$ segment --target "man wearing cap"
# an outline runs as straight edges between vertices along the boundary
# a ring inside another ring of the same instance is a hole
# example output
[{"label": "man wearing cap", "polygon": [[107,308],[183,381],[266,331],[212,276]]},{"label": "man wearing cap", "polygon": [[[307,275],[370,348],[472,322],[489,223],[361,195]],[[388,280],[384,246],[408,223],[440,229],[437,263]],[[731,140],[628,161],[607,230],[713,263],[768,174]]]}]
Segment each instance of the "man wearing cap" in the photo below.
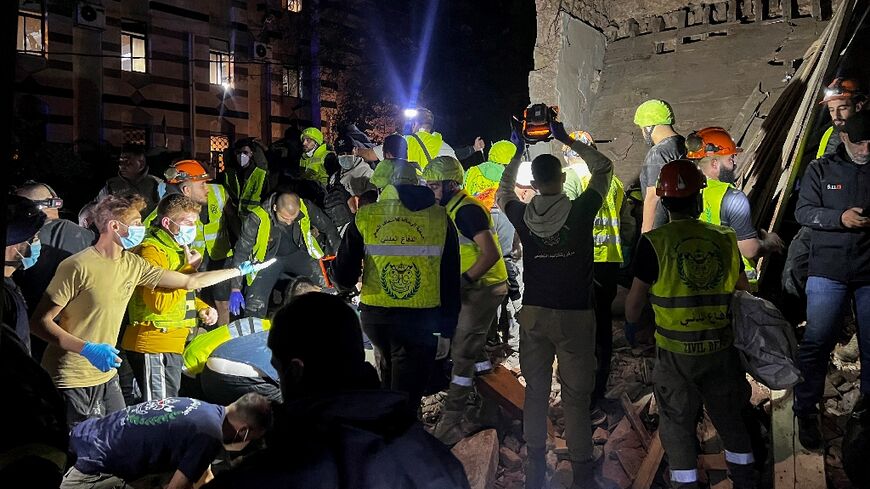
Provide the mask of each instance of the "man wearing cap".
[{"label": "man wearing cap", "polygon": [[360,293],[360,309],[363,328],[379,353],[379,371],[383,387],[409,394],[409,408],[415,415],[435,361],[447,356],[450,339],[455,331],[460,308],[460,261],[456,229],[444,208],[438,205],[431,189],[421,185],[415,166],[405,162],[390,171],[390,183],[385,186],[378,201],[359,208],[352,223],[348,226],[332,267],[334,283],[346,290],[355,287],[362,271],[362,287]]},{"label": "man wearing cap", "polygon": [[263,198],[269,194],[274,186],[275,176],[271,175],[263,147],[257,142],[250,138],[246,138],[236,142],[233,150],[226,153],[227,164],[224,174],[224,183],[234,204],[239,210],[239,215],[242,219],[256,207],[260,205]]},{"label": "man wearing cap", "polygon": [[[870,365],[870,216],[870,113],[858,112],[847,119],[839,134],[842,143],[835,152],[810,163],[804,175],[795,212],[796,221],[810,229],[811,247],[807,284],[807,328],[800,345],[798,361],[804,381],[795,387],[794,413],[798,418],[800,442],[807,448],[814,449],[821,447],[817,405],[822,399],[829,357],[843,326],[843,316],[850,302],[854,301],[858,330],[859,351],[862,365]],[[861,370],[860,392],[866,397],[870,393],[870,368]]]},{"label": "man wearing cap", "polygon": [[30,352],[30,329],[28,325],[28,308],[20,289],[12,279],[12,275],[18,268],[27,269],[33,266],[39,260],[41,245],[37,233],[46,221],[46,217],[35,204],[26,198],[11,194],[8,198],[6,217],[6,240],[3,291],[4,295],[3,306],[3,318],[4,322],[14,327],[15,331],[25,348]]},{"label": "man wearing cap", "polygon": [[838,134],[849,117],[862,110],[866,102],[866,94],[856,79],[848,78],[841,78],[837,77],[825,90],[823,99],[818,104],[825,105],[832,120],[832,126],[828,128],[821,138],[816,156],[817,158],[834,153],[841,141]]},{"label": "man wearing cap", "polygon": [[238,316],[244,308],[244,315],[263,318],[267,315],[269,302],[274,286],[283,275],[291,277],[306,277],[325,287],[324,279],[318,260],[324,256],[333,254],[340,241],[336,227],[326,214],[310,200],[300,198],[298,194],[281,189],[269,197],[262,205],[255,207],[243,222],[241,233],[233,251],[233,263],[237,264],[250,259],[261,261],[277,258],[276,264],[262,273],[247,277],[247,289],[242,296],[242,278],[233,281],[230,299],[230,312]]},{"label": "man wearing cap", "polygon": [[667,102],[657,99],[652,99],[643,103],[637,108],[633,122],[640,128],[645,142],[650,148],[642,164],[640,175],[640,183],[644,198],[642,232],[647,232],[667,222],[668,218],[667,211],[660,205],[660,198],[656,195],[655,186],[662,167],[671,161],[685,157],[685,139],[673,129],[674,117],[672,108]]},{"label": "man wearing cap", "polygon": [[736,155],[741,152],[725,129],[718,127],[707,127],[689,135],[686,141],[687,157],[695,161],[707,179],[707,186],[702,192],[704,208],[699,218],[705,222],[732,228],[736,232],[739,248],[744,260],[747,276],[751,284],[757,279],[754,263],[748,260],[754,260],[771,253],[782,253],[785,245],[776,233],[762,230],[757,232],[752,222],[752,216],[749,201],[745,194],[733,186],[736,182]]},{"label": "man wearing cap", "polygon": [[319,129],[312,127],[308,127],[302,131],[301,139],[303,148],[303,154],[299,162],[302,178],[308,180],[317,182],[322,186],[326,185],[328,177],[325,167],[325,159],[328,157],[335,158],[335,154],[329,150],[324,141],[324,137],[322,133]]},{"label": "man wearing cap", "polygon": [[154,208],[164,192],[164,182],[159,178],[150,174],[145,155],[145,148],[140,145],[125,145],[119,157],[118,170],[118,175],[109,179],[99,193],[96,200],[100,200],[108,195],[115,195],[129,193],[135,193],[141,196],[145,201],[146,205],[143,211],[143,215],[149,215]]}]

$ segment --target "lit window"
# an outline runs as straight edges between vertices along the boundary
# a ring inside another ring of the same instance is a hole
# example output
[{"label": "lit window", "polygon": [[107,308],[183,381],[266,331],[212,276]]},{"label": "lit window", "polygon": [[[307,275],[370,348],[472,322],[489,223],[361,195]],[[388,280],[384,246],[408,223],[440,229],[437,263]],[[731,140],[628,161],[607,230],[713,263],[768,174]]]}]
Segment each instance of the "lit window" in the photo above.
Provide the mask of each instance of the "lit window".
[{"label": "lit window", "polygon": [[223,154],[225,150],[229,148],[229,136],[220,134],[210,136],[210,146],[211,164],[223,172],[224,164]]},{"label": "lit window", "polygon": [[43,56],[45,53],[44,24],[44,18],[41,11],[29,10],[20,9],[18,17],[17,51],[23,53],[32,55]]},{"label": "lit window", "polygon": [[297,13],[301,12],[302,8],[302,0],[287,0],[287,10],[291,12]]},{"label": "lit window", "polygon": [[209,53],[210,67],[210,84],[221,85],[226,89],[232,88],[233,79],[233,56],[229,51],[226,41],[221,41],[217,44],[227,45],[226,49],[216,49],[212,48]]},{"label": "lit window", "polygon": [[121,37],[121,68],[123,71],[144,73],[146,69],[145,49],[146,43],[146,38],[145,33],[125,30],[122,30]]},{"label": "lit window", "polygon": [[282,96],[299,97],[299,90],[300,84],[299,71],[294,69],[284,67],[282,73]]}]

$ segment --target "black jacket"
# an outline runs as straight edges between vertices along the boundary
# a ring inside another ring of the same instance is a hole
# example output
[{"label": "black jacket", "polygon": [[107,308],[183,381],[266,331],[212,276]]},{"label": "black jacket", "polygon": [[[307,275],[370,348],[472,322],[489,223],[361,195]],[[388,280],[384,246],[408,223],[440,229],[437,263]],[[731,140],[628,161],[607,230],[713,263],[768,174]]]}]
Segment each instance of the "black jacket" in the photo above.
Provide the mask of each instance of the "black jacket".
[{"label": "black jacket", "polygon": [[[310,201],[304,201],[309,213],[309,219],[312,227],[318,230],[320,234],[318,242],[326,255],[333,254],[341,241],[336,227],[325,213]],[[234,267],[247,260],[252,260],[252,252],[255,245],[260,224],[260,218],[253,212],[245,216],[240,235],[234,247],[232,263]],[[284,233],[276,231],[276,226],[285,226],[277,218],[271,207],[276,196],[272,194],[262,205],[268,214],[272,224],[272,231],[269,237],[264,261],[276,256],[280,246],[280,240]],[[292,225],[291,232],[296,248],[306,250],[299,222],[305,214],[301,213]],[[241,288],[242,278],[233,279],[232,287]]]},{"label": "black jacket", "polygon": [[840,145],[836,152],[811,162],[804,175],[794,216],[801,225],[811,228],[811,244],[809,260],[809,276],[817,276],[843,282],[870,282],[870,229],[848,229],[842,224],[841,216],[849,208],[857,207],[866,209],[870,208],[870,164],[860,165],[853,163],[846,153],[844,146]]},{"label": "black jacket", "polygon": [[405,396],[391,391],[359,390],[312,397],[286,402],[283,410],[277,413],[274,435],[267,439],[268,449],[250,457],[238,466],[216,477],[206,488],[304,488],[309,489],[380,488],[409,489],[413,488],[464,489],[469,487],[463,467],[444,445],[425,431],[421,423],[410,414]]},{"label": "black jacket", "polygon": [[[391,308],[362,305],[363,317],[381,316],[388,320],[413,323],[423,329],[431,322],[425,320],[419,315],[429,315],[438,331],[445,337],[452,338],[455,330],[461,305],[460,296],[460,261],[457,231],[451,220],[448,225],[440,267],[441,278],[440,307],[429,309]],[[365,256],[365,243],[356,225],[355,221],[351,221],[346,230],[338,252],[332,266],[333,278],[337,285],[349,289],[355,286],[361,274],[363,260]],[[406,185],[398,185],[397,189],[400,199],[405,207],[413,211],[421,210],[436,205],[433,192],[426,187]]]}]

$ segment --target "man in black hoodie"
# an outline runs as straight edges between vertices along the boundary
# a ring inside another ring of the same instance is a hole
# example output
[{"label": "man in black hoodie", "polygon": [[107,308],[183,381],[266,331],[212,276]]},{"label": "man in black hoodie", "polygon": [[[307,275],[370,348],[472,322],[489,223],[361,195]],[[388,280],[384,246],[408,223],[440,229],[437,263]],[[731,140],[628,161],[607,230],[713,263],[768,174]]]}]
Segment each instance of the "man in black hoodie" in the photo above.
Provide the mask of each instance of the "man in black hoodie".
[{"label": "man in black hoodie", "polygon": [[380,353],[379,368],[383,386],[408,394],[410,411],[416,413],[435,360],[447,357],[449,342],[456,328],[460,307],[460,265],[457,233],[444,208],[436,204],[434,194],[428,187],[420,186],[415,166],[403,162],[392,171],[392,184],[385,186],[377,202],[360,208],[346,231],[333,265],[334,282],[345,289],[357,285],[362,265],[361,318],[365,332]]},{"label": "man in black hoodie", "polygon": [[523,150],[519,128],[515,128],[512,139],[518,147],[516,155],[505,169],[496,196],[496,202],[514,226],[523,246],[525,288],[522,300],[523,306],[517,317],[520,327],[520,363],[527,384],[524,411],[524,437],[528,445],[528,464],[526,470],[526,489],[545,487],[546,465],[547,414],[554,356],[558,359],[562,397],[565,407],[565,434],[574,475],[573,488],[594,487],[591,430],[589,407],[596,367],[595,350],[596,325],[593,299],[593,227],[595,218],[609,189],[613,167],[609,159],[591,147],[570,137],[560,122],[553,122],[550,128],[554,137],[580,155],[586,162],[592,175],[586,190],[572,201],[563,192],[565,177],[558,159],[546,153],[532,160],[532,185],[538,192],[527,205],[519,200],[514,190]]},{"label": "man in black hoodie", "polygon": [[[274,433],[267,440],[267,450],[249,457],[238,466],[218,476],[207,488],[264,487],[297,487],[311,489],[361,488],[469,488],[463,467],[447,448],[426,432],[413,415],[406,397],[400,393],[378,390],[378,380],[374,369],[365,362],[359,321],[354,311],[336,296],[313,292],[298,297],[276,313],[268,342],[272,355],[272,362],[279,375],[284,404],[283,409],[277,412]],[[329,326],[312,328],[315,323]]]}]

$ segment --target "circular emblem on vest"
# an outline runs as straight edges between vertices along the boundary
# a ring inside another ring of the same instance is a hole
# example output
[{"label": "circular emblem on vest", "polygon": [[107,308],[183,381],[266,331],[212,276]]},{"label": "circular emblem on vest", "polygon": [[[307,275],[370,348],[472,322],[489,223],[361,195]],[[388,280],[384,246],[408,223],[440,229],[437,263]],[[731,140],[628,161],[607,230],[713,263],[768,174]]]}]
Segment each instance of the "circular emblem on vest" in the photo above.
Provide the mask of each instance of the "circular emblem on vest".
[{"label": "circular emblem on vest", "polygon": [[389,261],[381,271],[380,277],[382,289],[390,297],[397,300],[406,300],[416,295],[419,290],[421,283],[421,272],[415,263],[403,263],[395,264]]},{"label": "circular emblem on vest", "polygon": [[724,279],[725,269],[719,248],[711,241],[700,238],[689,238],[680,242],[675,248],[677,257],[679,276],[683,283],[693,290],[701,291],[719,288]]}]

